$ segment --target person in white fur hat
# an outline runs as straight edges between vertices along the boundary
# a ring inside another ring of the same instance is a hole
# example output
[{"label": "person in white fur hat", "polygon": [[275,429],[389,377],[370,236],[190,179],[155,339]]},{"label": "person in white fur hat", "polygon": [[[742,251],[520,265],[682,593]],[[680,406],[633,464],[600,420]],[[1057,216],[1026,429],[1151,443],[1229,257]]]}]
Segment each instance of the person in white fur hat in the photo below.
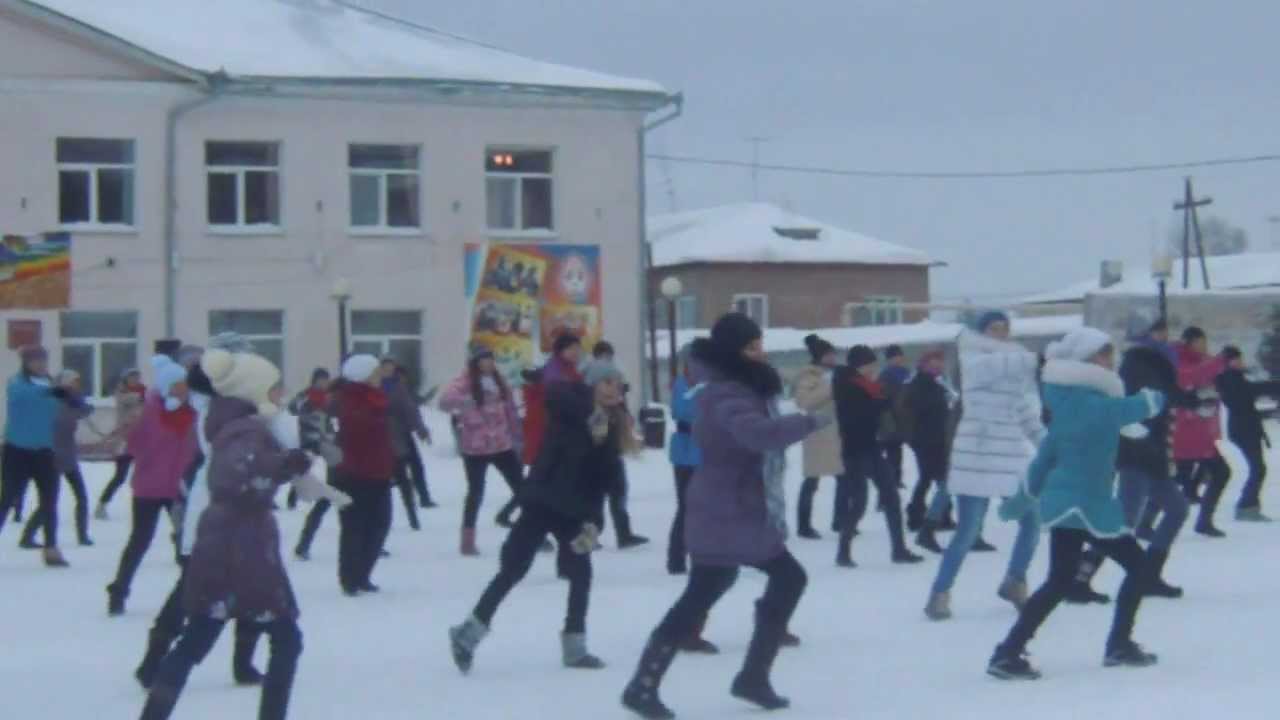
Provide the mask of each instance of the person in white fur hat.
[{"label": "person in white fur hat", "polygon": [[207,656],[226,623],[231,619],[257,623],[270,638],[271,655],[262,684],[259,720],[285,719],[302,640],[297,623],[298,609],[280,551],[279,530],[273,512],[274,495],[281,485],[292,481],[303,499],[335,493],[309,474],[313,459],[302,449],[287,449],[277,438],[270,424],[279,412],[280,372],[268,361],[256,355],[213,350],[205,354],[199,365],[214,392],[203,428],[209,447],[207,479],[211,502],[200,517],[184,583],[183,607],[189,618],[175,647],[160,661],[141,720],[163,720],[170,717],[191,670]]},{"label": "person in white fur hat", "polygon": [[1104,664],[1108,667],[1143,667],[1156,664],[1156,656],[1144,650],[1131,638],[1136,616],[1149,576],[1148,562],[1115,491],[1115,464],[1121,433],[1141,432],[1130,426],[1160,414],[1165,404],[1164,395],[1148,388],[1126,398],[1122,380],[1114,371],[1114,349],[1110,337],[1097,330],[1081,327],[1049,347],[1042,376],[1045,402],[1052,418],[1018,495],[1001,505],[1001,517],[1021,517],[1031,508],[1037,509],[1044,525],[1050,529],[1050,567],[1047,581],[1030,597],[1005,640],[997,647],[988,667],[988,674],[1001,679],[1036,679],[1040,674],[1025,658],[1027,644],[1051,613],[1065,599],[1076,577],[1086,542],[1123,566],[1126,574],[1117,599],[1112,628],[1105,647]]}]

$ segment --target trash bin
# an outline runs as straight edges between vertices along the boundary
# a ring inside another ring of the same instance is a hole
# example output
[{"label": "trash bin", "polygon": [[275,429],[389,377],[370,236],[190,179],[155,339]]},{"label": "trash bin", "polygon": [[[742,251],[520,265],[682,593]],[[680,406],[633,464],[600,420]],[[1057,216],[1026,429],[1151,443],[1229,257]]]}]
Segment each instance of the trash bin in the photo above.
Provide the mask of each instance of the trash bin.
[{"label": "trash bin", "polygon": [[661,449],[665,446],[666,432],[666,425],[665,410],[660,406],[651,405],[642,408],[639,414],[639,419],[642,430],[645,446],[652,449]]}]

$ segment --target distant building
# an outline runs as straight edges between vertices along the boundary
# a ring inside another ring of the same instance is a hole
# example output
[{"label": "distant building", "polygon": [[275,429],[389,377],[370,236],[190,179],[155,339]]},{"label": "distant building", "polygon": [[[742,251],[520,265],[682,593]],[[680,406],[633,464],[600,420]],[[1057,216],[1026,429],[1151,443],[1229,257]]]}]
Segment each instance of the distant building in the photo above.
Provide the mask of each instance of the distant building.
[{"label": "distant building", "polygon": [[[282,367],[288,386],[297,389],[315,366],[335,366],[340,350],[336,295],[350,294],[348,350],[394,354],[428,384],[444,381],[463,366],[468,324],[463,272],[469,246],[590,247],[600,266],[587,268],[600,283],[599,316],[626,373],[638,377],[641,353],[643,130],[648,115],[677,99],[654,83],[539,62],[396,18],[328,0],[3,0],[0,4],[0,233],[11,234],[70,233],[71,306],[60,310],[4,310],[0,316],[50,346],[53,366],[79,369],[94,397],[105,403],[121,369],[144,364],[157,339],[172,336],[200,344],[219,331],[239,331]],[[14,353],[2,352],[0,372],[15,370]]]},{"label": "distant building", "polygon": [[[647,226],[652,258],[649,283],[661,306],[666,307],[659,287],[665,277],[679,278],[684,291],[676,301],[677,325],[683,328],[709,327],[719,315],[733,308],[749,314],[765,327],[819,328],[888,325],[918,321],[927,317],[926,304],[930,302],[929,270],[935,263],[922,251],[882,241],[792,213],[770,204],[748,203],[651,217]],[[664,327],[668,321],[664,316],[657,325]]]}]

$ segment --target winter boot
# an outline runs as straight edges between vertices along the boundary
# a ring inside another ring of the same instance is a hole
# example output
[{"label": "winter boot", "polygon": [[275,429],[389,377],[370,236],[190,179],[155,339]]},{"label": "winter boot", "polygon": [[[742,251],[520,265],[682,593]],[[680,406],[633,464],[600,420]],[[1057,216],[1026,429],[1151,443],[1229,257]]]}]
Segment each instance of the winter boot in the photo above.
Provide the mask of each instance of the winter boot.
[{"label": "winter boot", "polygon": [[509,505],[503,508],[495,517],[495,524],[505,529],[509,529],[513,527],[513,522],[511,518],[512,507]]},{"label": "winter boot", "polygon": [[1126,640],[1113,643],[1109,643],[1104,659],[1104,667],[1148,667],[1157,664],[1159,658],[1154,654],[1146,652],[1141,646],[1131,640]]},{"label": "winter boot", "polygon": [[1236,523],[1270,523],[1271,519],[1267,516],[1262,514],[1262,507],[1239,507],[1235,511],[1235,519]]},{"label": "winter boot", "polygon": [[1091,582],[1105,559],[1104,555],[1095,548],[1090,547],[1083,555],[1076,575],[1064,599],[1071,604],[1108,604],[1111,599],[1108,595],[1094,591],[1091,586]]},{"label": "winter boot", "polygon": [[912,552],[904,546],[894,550],[891,557],[892,562],[896,564],[916,564],[922,562],[924,558]]},{"label": "winter boot", "polygon": [[677,646],[654,633],[646,646],[635,673],[625,689],[621,699],[622,705],[646,720],[672,720],[677,716],[661,702],[659,691],[663,678],[676,656]]},{"label": "winter boot", "polygon": [[971,548],[971,551],[976,552],[985,553],[996,552],[997,548],[989,543],[980,535],[976,539]]},{"label": "winter boot", "polygon": [[817,478],[806,478],[802,484],[797,503],[797,536],[804,539],[819,540],[822,536],[812,527],[812,516],[813,502],[817,487]]},{"label": "winter boot", "polygon": [[606,665],[601,659],[588,652],[585,633],[563,633],[561,637],[562,651],[562,660],[565,667],[573,669],[603,669]]},{"label": "winter boot", "polygon": [[114,583],[107,587],[108,599],[108,615],[112,617],[117,617],[125,614],[125,602],[129,592],[120,588]]},{"label": "winter boot", "polygon": [[150,632],[146,651],[143,659],[136,670],[134,676],[144,690],[150,690],[161,662],[170,649],[174,638],[169,632],[154,628]]},{"label": "winter boot", "polygon": [[853,538],[851,534],[843,532],[839,536],[837,554],[835,562],[838,567],[847,568],[857,568],[856,562],[852,559],[851,548]]},{"label": "winter boot", "polygon": [[699,624],[697,628],[686,638],[678,644],[679,650],[689,653],[694,654],[716,655],[720,653],[719,648],[714,644],[704,639],[702,635],[705,627],[705,622]]},{"label": "winter boot", "polygon": [[784,630],[781,642],[782,647],[789,648],[795,648],[801,646],[801,639],[796,635],[792,633],[788,630]]},{"label": "winter boot", "polygon": [[473,616],[469,616],[462,624],[450,628],[449,634],[454,661],[460,671],[465,675],[469,673],[472,666],[475,649],[489,632],[488,627]]},{"label": "winter boot", "polygon": [[1150,597],[1159,597],[1173,599],[1182,598],[1184,593],[1182,588],[1170,585],[1161,577],[1169,556],[1169,550],[1158,550],[1154,548],[1149,548],[1147,553],[1148,577],[1148,582],[1144,590],[1144,595]]},{"label": "winter boot", "polygon": [[907,529],[912,532],[918,532],[924,527],[926,510],[925,506],[921,503],[911,502],[906,506],[906,517]]},{"label": "winter boot", "polygon": [[1012,578],[1006,578],[999,587],[997,593],[998,597],[1007,601],[1013,605],[1020,612],[1028,600],[1029,594],[1028,584],[1022,580],[1016,580]]},{"label": "winter boot", "polygon": [[954,517],[953,509],[948,509],[939,523],[937,529],[940,531],[954,531],[957,526]]},{"label": "winter boot", "polygon": [[1204,494],[1202,498],[1199,516],[1194,530],[1199,534],[1214,538],[1222,538],[1226,536],[1214,523],[1214,517],[1228,478],[1215,477],[1208,480]]},{"label": "winter boot", "polygon": [[651,541],[646,537],[634,534],[630,534],[625,537],[618,540],[618,549],[630,549],[647,544]]},{"label": "winter boot", "polygon": [[43,561],[46,567],[57,568],[65,568],[70,566],[68,562],[58,548],[53,547],[43,549]]},{"label": "winter boot", "polygon": [[940,554],[944,551],[937,541],[935,533],[936,527],[933,521],[925,520],[923,527],[919,530],[916,536],[916,544],[926,550],[936,554]]},{"label": "winter boot", "polygon": [[810,540],[821,540],[823,536],[811,527],[803,527],[797,530],[797,537]]},{"label": "winter boot", "polygon": [[263,681],[263,675],[253,666],[253,659],[259,636],[258,628],[248,623],[236,622],[233,655],[233,677],[236,684],[240,686],[254,686],[261,685]]},{"label": "winter boot", "polygon": [[782,639],[786,632],[785,626],[773,622],[757,619],[742,670],[735,678],[731,687],[731,694],[735,697],[754,704],[766,710],[784,709],[790,706],[790,701],[786,698],[778,695],[771,685],[770,678],[771,669],[781,647]]},{"label": "winter boot", "polygon": [[1041,673],[1029,662],[1027,653],[1023,649],[1007,648],[1002,645],[997,647],[988,665],[987,674],[1001,680],[1035,680],[1041,678]]},{"label": "winter boot", "polygon": [[950,596],[948,592],[931,593],[924,611],[927,618],[934,621],[943,621],[951,619],[952,615],[950,607]]},{"label": "winter boot", "polygon": [[181,689],[164,686],[156,686],[150,690],[139,720],[167,720],[171,717]]},{"label": "winter boot", "polygon": [[471,557],[477,556],[480,554],[476,545],[476,530],[473,528],[465,528],[461,530],[460,551],[461,555]]},{"label": "winter boot", "polygon": [[106,505],[100,502],[96,507],[94,513],[94,519],[101,521],[109,521],[109,517]]}]

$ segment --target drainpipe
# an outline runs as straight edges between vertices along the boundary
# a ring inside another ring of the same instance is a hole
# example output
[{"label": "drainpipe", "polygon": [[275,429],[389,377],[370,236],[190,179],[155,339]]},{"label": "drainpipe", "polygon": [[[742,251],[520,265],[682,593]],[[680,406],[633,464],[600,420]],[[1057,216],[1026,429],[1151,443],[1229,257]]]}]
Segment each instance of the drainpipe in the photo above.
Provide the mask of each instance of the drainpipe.
[{"label": "drainpipe", "polygon": [[221,97],[223,85],[222,78],[214,76],[204,88],[208,94],[177,104],[169,109],[166,119],[165,160],[165,175],[166,189],[164,233],[164,337],[176,338],[176,278],[179,262],[176,238],[177,212],[177,142],[176,137],[177,127],[181,119],[191,112],[214,102]]},{"label": "drainpipe", "polygon": [[646,345],[645,329],[648,325],[649,367],[641,367],[641,397],[649,401],[655,401],[659,396],[657,373],[657,345],[652,284],[650,278],[651,254],[647,236],[646,137],[648,133],[680,117],[683,111],[683,93],[678,93],[670,98],[671,111],[645,124],[637,133],[638,169],[639,235],[641,265],[640,312],[638,327],[639,344],[642,359],[646,356],[643,349]]}]

